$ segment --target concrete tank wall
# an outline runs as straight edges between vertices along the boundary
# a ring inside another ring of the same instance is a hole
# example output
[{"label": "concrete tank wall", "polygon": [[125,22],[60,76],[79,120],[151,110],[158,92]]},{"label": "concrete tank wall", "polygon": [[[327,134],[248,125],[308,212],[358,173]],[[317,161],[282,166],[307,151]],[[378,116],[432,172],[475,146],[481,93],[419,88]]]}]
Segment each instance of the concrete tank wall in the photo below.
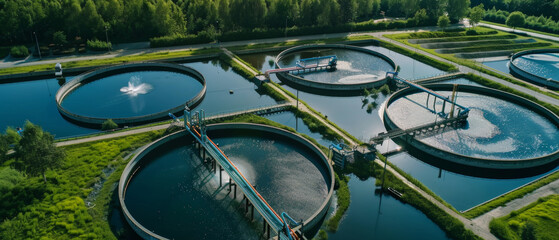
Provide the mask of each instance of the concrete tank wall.
[{"label": "concrete tank wall", "polygon": [[[217,131],[234,130],[239,130],[256,131],[279,135],[290,139],[299,143],[313,151],[322,161],[320,163],[330,178],[328,194],[318,210],[312,216],[305,220],[302,226],[298,226],[293,230],[301,230],[304,232],[319,226],[322,220],[326,215],[332,200],[334,189],[334,172],[326,156],[321,152],[319,148],[305,138],[285,130],[265,125],[244,123],[233,123],[231,124],[217,124],[209,125],[207,130],[209,135],[213,132]],[[128,183],[137,169],[142,164],[142,160],[149,152],[166,143],[180,137],[191,136],[186,130],[183,130],[161,138],[141,148],[138,153],[132,158],[123,171],[119,182],[118,191],[118,196],[122,211],[125,218],[134,231],[144,239],[167,239],[154,233],[141,225],[141,223],[137,222],[127,209],[125,202],[125,194]]]},{"label": "concrete tank wall", "polygon": [[[432,156],[454,163],[479,168],[509,170],[534,168],[548,164],[559,159],[559,150],[545,156],[535,158],[512,160],[499,160],[482,158],[464,155],[440,149],[424,143],[418,140],[404,136],[399,138],[405,141],[413,147]],[[527,99],[502,91],[483,87],[466,85],[458,85],[459,92],[468,92],[490,96],[506,100],[527,108],[545,117],[559,128],[559,118],[552,112],[540,105]],[[419,92],[419,90],[409,88],[405,88],[393,94],[386,102],[383,118],[384,122],[388,129],[400,129],[391,119],[388,107],[391,103],[403,96],[414,93]],[[445,90],[452,91],[454,84],[430,84],[424,86],[433,90]]]},{"label": "concrete tank wall", "polygon": [[83,116],[71,112],[61,106],[61,104],[65,97],[74,90],[89,82],[94,81],[100,78],[124,72],[128,72],[142,70],[160,70],[178,72],[192,76],[203,85],[202,90],[194,97],[186,102],[185,105],[180,105],[170,109],[155,113],[146,115],[127,118],[111,118],[116,123],[120,125],[142,123],[164,118],[168,117],[168,113],[177,113],[184,109],[184,106],[193,107],[199,103],[204,98],[206,91],[206,81],[202,74],[192,68],[180,65],[168,63],[144,62],[146,63],[140,63],[126,64],[97,69],[81,74],[65,84],[57,91],[55,98],[59,112],[65,117],[76,122],[91,125],[100,125],[110,118],[102,118]]},{"label": "concrete tank wall", "polygon": [[[309,88],[326,91],[361,91],[364,89],[375,88],[384,85],[387,81],[387,77],[377,80],[363,83],[345,84],[338,84],[319,82],[310,80],[288,73],[277,73],[278,78],[294,84]],[[325,44],[323,45],[304,45],[290,48],[285,50],[278,54],[275,60],[275,64],[276,68],[281,68],[279,62],[285,55],[302,50],[313,49],[322,49],[326,48],[345,49],[367,53],[383,59],[389,63],[395,70],[398,67],[392,59],[378,52],[368,49],[350,45],[332,44]]]},{"label": "concrete tank wall", "polygon": [[[513,61],[517,58],[525,55],[543,53],[559,53],[559,49],[536,49],[534,50],[528,50],[519,52],[515,54],[510,58],[509,65],[511,72],[522,77],[540,84],[557,89],[559,89],[559,81],[556,79],[548,79],[529,72],[524,70],[515,65]],[[556,77],[559,78],[559,76]]]}]

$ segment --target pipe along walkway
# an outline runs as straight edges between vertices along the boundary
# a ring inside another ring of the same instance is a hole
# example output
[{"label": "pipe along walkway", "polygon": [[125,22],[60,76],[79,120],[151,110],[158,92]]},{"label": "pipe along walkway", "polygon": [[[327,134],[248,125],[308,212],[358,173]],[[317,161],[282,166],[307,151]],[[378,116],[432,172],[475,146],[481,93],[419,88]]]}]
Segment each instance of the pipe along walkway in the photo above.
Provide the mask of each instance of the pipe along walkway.
[{"label": "pipe along walkway", "polygon": [[[444,120],[437,122],[429,123],[407,129],[395,129],[384,133],[380,133],[375,137],[371,138],[369,143],[372,145],[381,144],[385,139],[403,136],[412,136],[422,134],[433,131],[446,131],[448,126],[454,126],[464,122],[467,119],[470,109],[457,103],[456,102],[456,89],[457,85],[455,85],[451,98],[446,97],[432,90],[405,79],[398,77],[398,72],[387,72],[386,77],[393,80],[398,84],[417,89],[428,94],[425,106],[412,100],[413,103],[417,104],[431,112],[440,116]],[[443,106],[441,111],[437,112],[435,103],[437,99],[441,99],[443,102]],[[434,95],[433,105],[433,109],[429,109],[429,97]],[[445,113],[445,107],[447,102],[452,105],[449,114]],[[454,109],[458,107],[458,113],[454,115]]]},{"label": "pipe along walkway", "polygon": [[[186,108],[184,114],[184,123],[185,127],[197,141],[208,153],[226,172],[230,177],[241,189],[246,198],[252,205],[258,211],[273,230],[278,233],[278,239],[283,240],[299,240],[299,237],[291,227],[288,222],[289,221],[297,226],[298,225],[302,224],[302,222],[298,222],[292,219],[288,214],[284,212],[279,215],[258,192],[253,186],[215,143],[206,135],[206,126],[204,120],[205,116],[203,110],[196,112],[192,115],[190,109]],[[268,229],[268,235],[270,232]]]}]

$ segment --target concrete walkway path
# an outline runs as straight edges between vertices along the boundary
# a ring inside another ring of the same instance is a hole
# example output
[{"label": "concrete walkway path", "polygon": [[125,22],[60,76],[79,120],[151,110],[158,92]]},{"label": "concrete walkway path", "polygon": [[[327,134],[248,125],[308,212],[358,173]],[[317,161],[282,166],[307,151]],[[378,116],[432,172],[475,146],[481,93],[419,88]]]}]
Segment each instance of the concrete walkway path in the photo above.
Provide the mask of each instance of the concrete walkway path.
[{"label": "concrete walkway path", "polygon": [[490,221],[494,218],[499,218],[507,215],[514,211],[518,210],[536,201],[540,198],[555,194],[559,194],[559,180],[557,180],[537,189],[521,198],[516,199],[509,202],[504,205],[506,206],[500,206],[472,220],[474,224],[480,226],[484,228],[488,231]]},{"label": "concrete walkway path", "polygon": [[[438,60],[444,62],[451,64],[457,67],[460,72],[467,73],[471,73],[499,83],[514,89],[528,94],[533,96],[537,99],[541,101],[549,103],[554,105],[559,106],[559,99],[555,98],[549,96],[533,90],[520,86],[499,78],[493,76],[468,67],[455,63],[432,54],[427,52],[420,49],[415,48],[405,44],[382,36],[386,34],[402,33],[408,31],[403,31],[401,32],[382,32],[368,33],[371,35],[384,41],[386,41],[406,49],[417,52],[430,57]],[[538,89],[543,92],[546,92],[557,95],[558,93],[543,87],[518,79],[515,80],[524,82],[529,85]],[[479,66],[491,71],[496,71],[481,64],[482,65]]]},{"label": "concrete walkway path", "polygon": [[498,30],[509,32],[514,32],[526,34],[529,36],[535,37],[543,39],[548,40],[559,42],[559,37],[552,36],[544,34],[536,33],[534,32],[521,30],[509,28],[510,27],[505,27],[487,23],[479,23],[478,26],[480,26],[492,28]]}]

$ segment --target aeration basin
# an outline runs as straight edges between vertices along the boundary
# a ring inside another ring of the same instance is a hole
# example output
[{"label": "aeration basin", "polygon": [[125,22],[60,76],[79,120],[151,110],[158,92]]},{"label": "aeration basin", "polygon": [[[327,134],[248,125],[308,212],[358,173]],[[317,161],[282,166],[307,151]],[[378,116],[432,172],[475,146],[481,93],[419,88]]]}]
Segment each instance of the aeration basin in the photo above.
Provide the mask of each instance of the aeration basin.
[{"label": "aeration basin", "polygon": [[[409,134],[400,138],[416,149],[445,161],[478,168],[512,170],[535,168],[554,162],[559,158],[559,118],[547,109],[529,100],[502,91],[481,87],[465,85],[458,85],[457,102],[471,109],[465,126],[438,131],[421,133],[412,136]],[[423,106],[428,105],[432,110],[434,105],[438,113],[442,108],[442,101],[433,102],[433,98],[427,99],[427,94],[414,89],[406,88],[395,93],[387,100],[383,117],[386,126],[390,129],[405,129],[442,120],[440,116],[429,111]],[[451,96],[453,84],[432,84],[424,86],[443,95]],[[446,113],[450,112],[450,106],[446,105]]]},{"label": "aeration basin", "polygon": [[387,81],[385,76],[387,71],[394,71],[397,67],[393,60],[386,56],[378,52],[368,49],[350,45],[328,44],[323,45],[306,45],[290,48],[280,53],[276,58],[275,63],[276,69],[291,67],[295,66],[298,60],[303,59],[332,55],[337,57],[337,62],[335,70],[319,71],[299,71],[278,73],[278,78],[287,83],[304,89],[337,92],[351,92],[362,93],[363,89],[378,87],[384,85]]},{"label": "aeration basin", "polygon": [[185,105],[191,108],[201,102],[206,92],[206,83],[202,74],[192,68],[180,65],[167,63],[133,63],[98,69],[80,75],[63,85],[56,94],[56,99],[58,110],[65,117],[80,124],[98,126],[108,119],[112,119],[116,124],[125,125],[144,123],[160,119],[166,118],[169,113],[181,112]]},{"label": "aeration basin", "polygon": [[[211,164],[205,163],[202,158],[204,154],[194,143],[194,138],[187,132],[181,131],[162,138],[144,147],[129,163],[123,172],[119,185],[119,198],[123,213],[128,223],[142,238],[150,239],[260,239],[263,234],[263,220],[255,210],[252,222],[250,210],[245,214],[245,204],[241,190],[229,185],[229,178],[224,171],[220,182],[219,164],[213,171]],[[285,212],[295,219],[304,221],[302,232],[312,235],[321,224],[327,212],[332,196],[334,184],[333,170],[322,152],[310,142],[299,136],[281,129],[257,124],[219,124],[208,126],[207,133],[269,204],[279,214]]]}]

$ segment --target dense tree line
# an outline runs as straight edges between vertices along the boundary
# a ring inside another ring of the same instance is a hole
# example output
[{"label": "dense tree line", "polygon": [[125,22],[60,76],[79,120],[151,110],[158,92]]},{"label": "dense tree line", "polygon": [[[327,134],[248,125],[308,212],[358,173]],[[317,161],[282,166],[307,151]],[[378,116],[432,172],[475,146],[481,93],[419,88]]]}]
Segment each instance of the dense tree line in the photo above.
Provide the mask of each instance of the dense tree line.
[{"label": "dense tree line", "polygon": [[[559,34],[559,21],[554,21],[551,16],[537,15],[539,16],[525,16],[525,20],[518,27],[523,27],[540,31],[552,33]],[[506,24],[508,19],[511,14],[507,11],[503,10],[497,10],[495,7],[486,11],[484,18],[484,20],[504,24]],[[522,12],[516,12],[516,14],[522,14]]]},{"label": "dense tree line", "polygon": [[94,0],[0,0],[0,33],[0,45],[29,44],[33,42],[35,33],[41,42],[65,41],[59,36],[67,36],[67,41],[94,39],[105,40],[106,31],[112,41],[134,41],[145,40],[151,37],[176,34],[196,34],[202,31],[213,33],[256,28],[262,29],[301,26],[332,26],[351,22],[368,20],[374,17],[388,16],[393,17],[415,17],[425,24],[436,24],[439,17],[447,13],[452,23],[467,15],[470,0]]},{"label": "dense tree line", "polygon": [[559,21],[559,0],[471,0],[472,6],[480,4],[484,4],[485,8],[488,9],[496,8],[497,10],[501,10],[509,12],[520,11],[529,16],[538,16],[542,15],[548,17],[552,17],[555,21]]}]

